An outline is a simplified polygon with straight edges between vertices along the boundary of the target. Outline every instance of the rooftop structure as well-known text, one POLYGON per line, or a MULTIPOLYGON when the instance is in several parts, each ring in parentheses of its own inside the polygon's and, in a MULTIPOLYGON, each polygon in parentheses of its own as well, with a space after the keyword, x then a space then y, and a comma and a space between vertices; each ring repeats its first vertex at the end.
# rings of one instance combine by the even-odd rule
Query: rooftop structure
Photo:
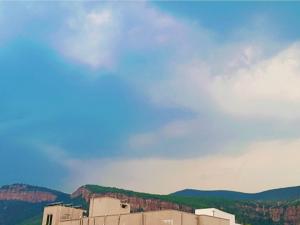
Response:
POLYGON ((89 213, 89 217, 95 217, 111 215, 117 215, 126 214, 130 213, 130 206, 129 204, 120 202, 120 200, 118 199, 107 197, 103 197, 99 198, 91 198, 90 200, 89 213))
POLYGON ((209 215, 201 212, 199 215, 173 210, 165 210, 135 213, 130 213, 130 205, 114 198, 106 197, 99 197, 90 199, 89 216, 84 216, 84 210, 61 204, 56 204, 45 207, 43 218, 42 225, 232 225, 230 218, 221 214, 215 215, 209 215))
POLYGON ((62 221, 73 220, 79 220, 83 218, 83 215, 85 211, 83 209, 75 208, 77 207, 68 206, 61 204, 53 204, 44 208, 43 218, 42 223, 42 225, 60 225, 62 221))
POLYGON ((228 219, 230 221, 230 225, 240 225, 235 222, 235 215, 225 212, 215 208, 207 208, 205 209, 196 209, 195 212, 196 215, 205 215, 214 217, 218 217, 228 219))

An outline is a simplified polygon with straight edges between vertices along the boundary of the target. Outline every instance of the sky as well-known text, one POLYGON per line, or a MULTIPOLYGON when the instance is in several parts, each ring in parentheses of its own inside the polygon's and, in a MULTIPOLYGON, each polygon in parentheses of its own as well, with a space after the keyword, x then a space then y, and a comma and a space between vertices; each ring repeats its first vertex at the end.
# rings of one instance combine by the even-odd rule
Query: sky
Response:
POLYGON ((95 184, 125 188, 138 191, 164 194, 187 188, 211 190, 220 189, 254 192, 280 187, 300 185, 300 129, 300 32, 299 28, 300 14, 300 3, 296 2, 251 2, 111 1, 83 2, 79 1, 0 2, 0 184, 23 183, 50 187, 69 192, 84 184, 95 184))

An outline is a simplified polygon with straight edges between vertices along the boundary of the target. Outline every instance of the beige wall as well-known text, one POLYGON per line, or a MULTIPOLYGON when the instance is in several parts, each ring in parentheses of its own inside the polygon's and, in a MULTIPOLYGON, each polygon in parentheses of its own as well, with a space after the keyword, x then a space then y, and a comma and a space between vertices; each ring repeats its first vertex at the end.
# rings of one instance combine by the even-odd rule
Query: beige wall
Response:
POLYGON ((229 225, 229 220, 210 216, 196 216, 196 215, 173 210, 164 210, 160 211, 140 213, 137 213, 121 215, 109 216, 102 217, 86 218, 82 219, 80 224, 80 220, 66 221, 59 223, 59 225, 229 225))
POLYGON ((105 223, 105 218, 103 217, 97 217, 92 219, 94 219, 94 224, 97 225, 104 225, 105 223))
POLYGON ((58 224, 61 225, 81 225, 81 220, 70 220, 66 221, 62 221, 58 224))
POLYGON ((143 224, 143 214, 141 213, 136 213, 132 214, 122 215, 120 219, 120 225, 139 225, 143 224))
POLYGON ((43 215, 43 218, 42 225, 46 225, 47 215, 53 215, 52 224, 53 225, 58 225, 62 224, 59 222, 66 220, 77 220, 82 218, 84 210, 80 209, 75 209, 77 208, 63 206, 59 205, 54 205, 56 206, 51 206, 45 207, 43 215))
POLYGON ((182 225, 198 225, 198 216, 194 215, 195 214, 186 213, 182 213, 182 225))
POLYGON ((199 217, 199 225, 230 225, 230 221, 227 219, 226 219, 215 217, 203 215, 201 215, 197 217, 199 217))
POLYGON ((58 225, 230 225, 229 224, 229 220, 224 219, 216 217, 208 216, 198 216, 193 214, 180 212, 173 210, 163 210, 161 211, 150 212, 140 213, 136 213, 121 215, 108 216, 89 218, 85 218, 82 220, 82 224, 78 221, 66 221, 58 225))
POLYGON ((130 213, 130 205, 127 205, 124 209, 122 206, 121 200, 107 197, 103 197, 101 198, 91 198, 90 201, 89 213, 89 217, 94 217, 112 215, 126 214, 130 213))
POLYGON ((120 216, 107 216, 105 219, 105 225, 119 225, 119 220, 120 216))
POLYGON ((89 221, 88 218, 83 218, 82 221, 82 225, 89 225, 89 221))
POLYGON ((46 225, 47 215, 53 215, 52 221, 52 225, 58 225, 60 220, 59 219, 59 208, 56 206, 47 206, 49 207, 45 207, 44 210, 43 216, 42 225, 46 225))
POLYGON ((164 211, 148 212, 144 213, 144 225, 181 225, 181 213, 176 211, 168 210, 162 210, 164 211))
POLYGON ((230 220, 206 215, 198 215, 172 210, 165 210, 140 213, 134 213, 130 214, 130 207, 123 209, 120 200, 109 198, 92 198, 90 205, 90 217, 86 218, 82 218, 84 210, 80 209, 76 209, 71 207, 61 206, 51 206, 45 207, 42 225, 46 225, 47 214, 53 214, 53 220, 52 225, 230 225, 230 220))

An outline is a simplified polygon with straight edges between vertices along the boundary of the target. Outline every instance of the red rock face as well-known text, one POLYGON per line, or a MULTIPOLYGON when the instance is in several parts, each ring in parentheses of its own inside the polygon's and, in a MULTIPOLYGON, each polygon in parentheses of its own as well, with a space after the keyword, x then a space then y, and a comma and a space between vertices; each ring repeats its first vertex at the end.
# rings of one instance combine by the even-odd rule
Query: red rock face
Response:
POLYGON ((270 206, 266 207, 263 205, 256 205, 256 207, 246 206, 242 205, 239 207, 245 216, 258 219, 260 218, 271 219, 274 223, 279 222, 280 224, 289 225, 300 225, 300 206, 287 206, 283 203, 279 203, 274 207, 275 206, 270 206))
POLYGON ((193 212, 193 209, 190 207, 177 204, 165 201, 162 201, 158 199, 146 199, 134 196, 129 196, 124 194, 118 193, 93 194, 90 191, 83 187, 81 187, 70 196, 73 198, 81 196, 84 200, 88 202, 91 197, 102 197, 106 196, 107 197, 111 197, 119 199, 124 202, 126 202, 130 204, 132 213, 133 212, 146 211, 151 211, 167 209, 172 209, 179 210, 187 212, 193 212))
POLYGON ((283 209, 281 208, 271 208, 270 210, 270 214, 273 222, 279 222, 282 214, 283 213, 283 209))
POLYGON ((300 225, 300 206, 289 206, 291 207, 287 207, 283 212, 282 215, 281 215, 284 221, 289 225, 300 225))
POLYGON ((55 201, 57 197, 57 196, 51 193, 39 191, 27 191, 25 185, 13 185, 8 188, 4 189, 0 189, 0 200, 16 200, 29 202, 34 203, 42 202, 55 201))
POLYGON ((107 196, 117 198, 121 200, 130 204, 132 213, 133 212, 144 211, 151 211, 167 209, 181 210, 182 211, 191 212, 194 210, 190 207, 184 206, 174 203, 163 201, 156 199, 145 199, 137 197, 124 195, 125 194, 113 193, 108 193, 101 196, 107 196))
POLYGON ((84 187, 81 187, 79 188, 74 192, 71 194, 71 198, 81 197, 87 202, 88 202, 90 198, 92 195, 92 194, 89 190, 84 187))
MULTIPOLYGON (((254 219, 271 219, 274 223, 283 221, 283 225, 300 225, 300 206, 297 207, 295 206, 286 207, 283 203, 279 203, 274 206, 266 206, 260 203, 259 203, 249 205, 247 204, 237 204, 237 206, 245 216, 254 219)), ((116 193, 94 194, 92 193, 84 187, 81 187, 71 195, 72 198, 79 197, 83 197, 87 203, 91 197, 97 196, 101 197, 102 196, 117 198, 121 200, 130 204, 132 212, 145 211, 152 211, 166 209, 172 209, 179 210, 187 212, 193 212, 193 208, 186 206, 159 200, 157 199, 146 199, 138 197, 125 195, 126 194, 116 193)))

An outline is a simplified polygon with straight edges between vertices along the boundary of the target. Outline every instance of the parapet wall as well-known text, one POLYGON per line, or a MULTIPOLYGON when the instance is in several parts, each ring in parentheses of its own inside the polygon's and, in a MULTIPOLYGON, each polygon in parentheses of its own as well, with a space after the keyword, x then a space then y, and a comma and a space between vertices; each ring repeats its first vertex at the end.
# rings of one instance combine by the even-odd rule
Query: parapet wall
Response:
POLYGON ((136 213, 120 215, 103 216, 99 217, 84 218, 80 220, 75 220, 63 221, 58 224, 61 225, 230 225, 229 220, 215 217, 207 216, 198 216, 193 214, 172 210, 164 210, 160 211, 157 211, 140 213, 136 213))
POLYGON ((230 220, 221 218, 215 217, 205 215, 201 215, 197 217, 199 217, 199 224, 197 225, 228 225, 230 224, 230 220))

